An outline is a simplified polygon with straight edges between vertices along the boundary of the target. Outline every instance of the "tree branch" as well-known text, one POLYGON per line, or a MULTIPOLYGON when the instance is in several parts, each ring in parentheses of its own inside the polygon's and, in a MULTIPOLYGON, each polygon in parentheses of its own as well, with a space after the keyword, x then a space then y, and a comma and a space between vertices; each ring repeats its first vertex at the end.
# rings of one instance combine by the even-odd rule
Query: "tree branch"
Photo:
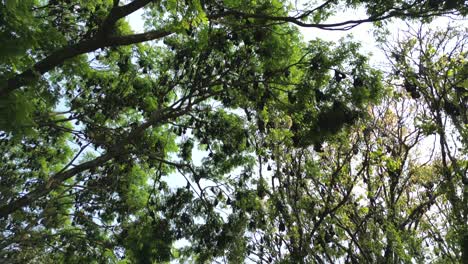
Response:
POLYGON ((9 79, 3 84, 0 87, 0 97, 4 97, 13 91, 31 83, 38 77, 60 65, 66 60, 82 54, 85 54, 101 48, 128 45, 162 38, 173 33, 172 31, 162 30, 156 30, 138 34, 119 36, 110 36, 105 38, 97 37, 87 40, 65 47, 54 52, 49 56, 35 64, 33 67, 9 79))
POLYGON ((118 6, 118 1, 114 1, 114 6, 111 10, 111 11, 100 27, 99 31, 105 35, 107 35, 110 31, 110 30, 117 21, 122 18, 136 11, 150 3, 153 0, 136 0, 124 6, 118 6))
POLYGON ((25 195, 9 203, 9 204, 0 206, 0 219, 5 217, 25 206, 30 204, 38 199, 43 196, 47 194, 54 189, 64 181, 79 173, 89 169, 97 166, 111 159, 113 157, 109 152, 95 159, 81 164, 69 170, 57 174, 49 179, 46 183, 39 186, 39 187, 25 195))

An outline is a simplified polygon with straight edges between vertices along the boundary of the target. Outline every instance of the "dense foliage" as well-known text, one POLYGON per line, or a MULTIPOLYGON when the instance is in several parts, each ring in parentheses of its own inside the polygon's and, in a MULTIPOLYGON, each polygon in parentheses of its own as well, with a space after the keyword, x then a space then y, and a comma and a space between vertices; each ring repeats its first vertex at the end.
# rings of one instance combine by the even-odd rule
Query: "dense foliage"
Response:
POLYGON ((317 39, 305 42, 297 26, 342 31, 370 21, 383 30, 388 19, 404 19, 424 23, 440 15, 466 15, 467 9, 463 0, 430 1, 382 0, 307 1, 301 6, 287 0, 160 0, 94 0, 8 0, 0 2, 0 235, 0 263, 158 263, 165 262, 226 263, 261 262, 272 263, 458 263, 468 258, 468 112, 467 32, 453 27, 431 31, 424 26, 404 32, 402 40, 380 35, 390 65, 382 71, 371 66, 358 41, 346 39, 334 43, 317 39), (365 10, 367 17, 330 23, 324 22, 347 7, 365 10), (144 33, 135 33, 127 19, 140 10, 146 27, 144 33))

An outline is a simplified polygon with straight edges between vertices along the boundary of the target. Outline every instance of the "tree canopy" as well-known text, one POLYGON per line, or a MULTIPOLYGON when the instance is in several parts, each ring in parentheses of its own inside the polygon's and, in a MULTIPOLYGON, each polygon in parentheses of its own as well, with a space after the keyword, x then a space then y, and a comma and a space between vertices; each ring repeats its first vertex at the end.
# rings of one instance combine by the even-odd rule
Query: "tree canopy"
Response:
POLYGON ((425 25, 437 16, 466 16, 465 1, 354 0, 332 1, 242 0, 112 0, 8 0, 0 2, 0 192, 0 262, 11 263, 423 263, 460 263, 468 258, 468 72, 466 47, 468 31, 451 25, 436 30, 425 25), (318 38, 305 42, 298 27, 309 27, 324 30, 349 30, 363 23, 372 23, 383 32, 390 19, 406 20, 421 26, 409 28, 396 40, 381 32, 380 41, 389 65, 379 69, 372 65, 360 42, 349 37, 332 43, 318 38), (347 8, 363 10, 363 17, 329 23, 327 20, 347 8), (139 13, 145 30, 131 28, 129 17, 139 13))

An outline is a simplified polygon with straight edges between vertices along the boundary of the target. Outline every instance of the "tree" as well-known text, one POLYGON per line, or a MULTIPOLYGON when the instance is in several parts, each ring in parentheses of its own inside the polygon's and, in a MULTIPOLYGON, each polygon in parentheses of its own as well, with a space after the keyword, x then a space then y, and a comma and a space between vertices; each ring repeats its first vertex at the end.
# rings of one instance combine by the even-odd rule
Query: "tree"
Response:
POLYGON ((268 178, 261 175, 258 184, 262 183, 261 207, 251 215, 263 217, 258 222, 265 224, 248 226, 253 234, 249 244, 254 262, 302 263, 332 263, 336 262, 355 263, 423 263, 428 261, 438 263, 457 263, 464 259, 466 227, 465 208, 466 147, 463 136, 465 111, 455 111, 464 108, 464 45, 465 39, 464 32, 452 27, 439 31, 426 31, 423 26, 416 31, 411 31, 386 52, 395 64, 389 76, 389 94, 385 94, 382 102, 373 107, 356 123, 327 138, 325 142, 313 148, 290 148, 283 138, 274 137, 270 166, 274 171, 268 178), (428 141, 434 141, 434 147, 427 149, 428 141))
POLYGON ((436 160, 423 160, 416 150, 424 145, 423 128, 414 126, 412 122, 420 110, 416 102, 405 96, 394 98, 388 94, 382 105, 372 107, 363 121, 342 131, 324 144, 320 149, 305 148, 292 150, 279 143, 273 155, 274 170, 269 180, 263 183, 264 195, 259 197, 262 205, 253 215, 261 218, 262 225, 251 225, 249 230, 253 233, 249 248, 253 251, 254 261, 286 263, 333 263, 337 262, 352 263, 401 263, 424 262, 430 259, 436 259, 429 243, 437 245, 440 258, 452 262, 461 257, 450 246, 447 250, 443 233, 446 228, 434 229, 438 221, 447 221, 434 212, 442 210, 445 215, 446 210, 441 208, 445 203, 441 198, 444 194, 444 180, 439 178, 436 160))
MULTIPOLYGON (((0 4, 1 33, 3 44, 0 63, 0 146, 3 154, 0 161, 0 224, 1 228, 0 259, 10 263, 36 262, 54 263, 113 262, 123 261, 141 263, 165 262, 175 258, 205 262, 225 258, 238 264, 251 255, 249 225, 268 227, 260 217, 263 193, 271 192, 256 168, 262 172, 264 160, 294 159, 279 151, 306 152, 311 145, 317 149, 366 115, 366 105, 382 98, 381 74, 369 66, 356 43, 345 41, 333 45, 319 40, 308 43, 302 41, 295 25, 333 30, 348 29, 365 22, 381 22, 392 17, 425 18, 443 14, 467 13, 462 1, 446 1, 442 3, 401 1, 341 1, 354 7, 365 6, 368 18, 329 24, 322 22, 338 8, 339 1, 327 1, 322 4, 308 4, 298 13, 284 1, 155 1, 145 0, 123 1, 28 1, 5 1, 0 4), (147 32, 135 34, 124 19, 139 10, 144 10, 147 32), (168 188, 167 179, 176 174, 186 178, 188 186, 175 189, 168 188), (191 160, 195 146, 206 152, 202 165, 191 160), (189 246, 177 250, 172 244, 182 239, 189 240, 189 246)), ((297 259, 305 254, 290 240, 291 253, 297 259)), ((284 219, 280 229, 291 231, 290 223, 284 219)), ((348 201, 346 189, 342 189, 342 201, 348 201)))
POLYGON ((442 192, 449 205, 443 205, 450 207, 446 213, 448 230, 447 247, 456 249, 452 254, 457 258, 467 259, 468 253, 468 245, 467 228, 468 214, 466 207, 468 191, 467 164, 467 130, 468 118, 466 110, 467 100, 467 72, 466 51, 467 31, 463 29, 459 30, 454 24, 444 29, 430 30, 422 26, 409 29, 405 38, 392 47, 387 48, 388 54, 392 56, 393 67, 396 72, 396 81, 419 103, 423 105, 426 110, 418 116, 419 122, 426 135, 435 135, 438 141, 440 156, 440 160, 437 167, 443 182, 442 192))

